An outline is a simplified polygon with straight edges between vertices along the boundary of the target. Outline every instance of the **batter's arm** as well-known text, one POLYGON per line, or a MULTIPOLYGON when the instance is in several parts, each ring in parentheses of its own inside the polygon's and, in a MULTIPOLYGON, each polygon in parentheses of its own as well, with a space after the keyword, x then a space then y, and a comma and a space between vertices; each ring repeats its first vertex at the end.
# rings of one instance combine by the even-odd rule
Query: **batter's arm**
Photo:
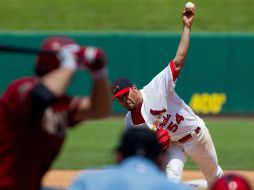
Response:
POLYGON ((195 12, 195 7, 192 9, 188 9, 184 8, 182 13, 183 29, 182 35, 181 38, 177 51, 175 58, 173 60, 175 64, 175 67, 176 71, 180 71, 184 64, 186 59, 189 46, 190 40, 191 27, 194 20, 195 12))
POLYGON ((104 75, 99 78, 93 80, 92 91, 90 95, 91 96, 82 97, 78 107, 78 109, 73 118, 76 121, 80 121, 82 120, 103 118, 109 116, 109 115, 111 111, 111 94, 108 75, 105 73, 104 75))

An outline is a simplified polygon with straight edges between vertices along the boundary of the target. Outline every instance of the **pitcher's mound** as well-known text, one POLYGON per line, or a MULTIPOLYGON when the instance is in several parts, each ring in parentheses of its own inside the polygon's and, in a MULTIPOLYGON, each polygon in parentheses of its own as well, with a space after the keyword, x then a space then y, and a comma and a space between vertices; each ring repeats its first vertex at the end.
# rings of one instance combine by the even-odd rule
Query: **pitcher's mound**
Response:
POLYGON ((190 185, 196 188, 201 189, 207 189, 208 185, 207 187, 207 181, 204 179, 196 179, 194 180, 184 181, 185 184, 190 185))

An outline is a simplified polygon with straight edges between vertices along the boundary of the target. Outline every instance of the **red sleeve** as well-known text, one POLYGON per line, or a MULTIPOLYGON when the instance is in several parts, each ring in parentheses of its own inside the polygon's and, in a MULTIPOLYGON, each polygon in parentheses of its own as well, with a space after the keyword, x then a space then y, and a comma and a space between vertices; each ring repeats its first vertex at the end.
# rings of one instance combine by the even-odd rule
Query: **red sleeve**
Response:
POLYGON ((31 94, 31 91, 37 82, 38 81, 34 78, 22 78, 12 82, 8 87, 2 96, 2 101, 5 108, 6 109, 7 109, 9 113, 16 114, 17 114, 20 116, 25 115, 30 109, 29 95, 31 94))
POLYGON ((180 72, 180 70, 176 70, 174 61, 173 60, 169 63, 169 67, 170 66, 173 78, 174 83, 175 82, 180 72))

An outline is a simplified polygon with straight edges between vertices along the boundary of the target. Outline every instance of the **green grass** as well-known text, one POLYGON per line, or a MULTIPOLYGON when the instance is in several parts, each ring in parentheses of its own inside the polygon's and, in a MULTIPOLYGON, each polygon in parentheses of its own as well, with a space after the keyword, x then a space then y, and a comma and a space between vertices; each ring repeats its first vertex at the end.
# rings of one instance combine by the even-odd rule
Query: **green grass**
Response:
MULTIPOLYGON (((143 31, 177 32, 181 31, 181 9, 188 0, 35 0, 1 0, 0 15, 1 31, 62 31, 143 31)), ((196 20, 192 31, 199 32, 254 32, 254 16, 253 12, 254 0, 221 0, 213 1, 195 0, 193 1, 197 6, 196 20)))
MULTIPOLYGON (((212 136, 214 144, 216 149, 219 162, 223 169, 233 169, 254 170, 254 145, 253 141, 254 137, 254 120, 240 119, 228 118, 230 119, 213 119, 205 120, 208 127, 212 136)), ((195 164, 190 159, 186 166, 190 169, 196 168, 195 164)))
POLYGON ((123 118, 119 119, 110 119, 98 121, 88 122, 80 125, 73 129, 70 129, 67 136, 67 140, 62 153, 61 154, 55 165, 56 168, 67 169, 71 168, 76 169, 91 167, 96 167, 106 165, 112 163, 114 158, 113 155, 113 151, 117 143, 118 138, 123 128, 124 123, 123 118))
MULTIPOLYGON (((114 156, 113 151, 118 141, 118 138, 123 128, 123 118, 112 118, 110 119, 85 123, 73 130, 69 130, 68 139, 62 152, 54 165, 54 168, 63 169, 75 169, 101 167, 110 164, 114 162, 114 156)), ((205 119, 207 125, 211 133, 218 154, 219 162, 223 169, 235 169, 254 170, 254 145, 253 141, 254 137, 254 120, 234 119, 205 119)), ((191 159, 188 159, 185 169, 198 169, 191 159)))

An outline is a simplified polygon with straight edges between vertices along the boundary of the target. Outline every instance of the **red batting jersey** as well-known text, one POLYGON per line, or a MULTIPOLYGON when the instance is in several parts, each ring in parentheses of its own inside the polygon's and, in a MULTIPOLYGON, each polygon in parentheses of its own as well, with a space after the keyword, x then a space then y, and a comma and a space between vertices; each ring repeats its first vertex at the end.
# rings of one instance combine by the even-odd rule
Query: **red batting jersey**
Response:
POLYGON ((44 110, 43 114, 35 117, 33 112, 31 109, 31 100, 30 96, 32 88, 38 83, 38 79, 34 77, 29 78, 21 78, 11 83, 0 99, 0 189, 3 190, 35 190, 40 189, 41 181, 42 177, 49 168, 52 162, 57 155, 62 145, 65 135, 65 131, 67 126, 75 125, 72 121, 71 117, 76 110, 79 101, 78 99, 65 96, 60 98, 52 105, 44 110))

